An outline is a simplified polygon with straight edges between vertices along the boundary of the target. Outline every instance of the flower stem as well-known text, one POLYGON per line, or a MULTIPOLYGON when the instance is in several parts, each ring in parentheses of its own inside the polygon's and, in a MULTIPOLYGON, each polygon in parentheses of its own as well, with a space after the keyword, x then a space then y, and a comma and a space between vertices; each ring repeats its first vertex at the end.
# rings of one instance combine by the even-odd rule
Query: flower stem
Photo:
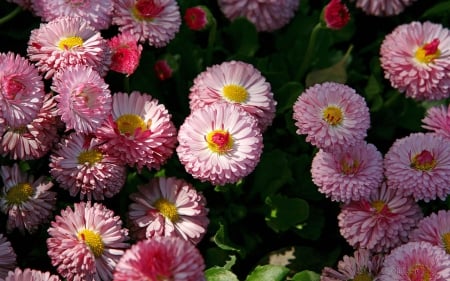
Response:
POLYGON ((209 31, 208 40, 207 50, 205 62, 206 66, 209 66, 211 62, 214 45, 215 39, 216 39, 217 25, 215 20, 213 20, 209 31))
POLYGON ((22 8, 19 6, 18 5, 15 9, 5 16, 1 18, 0 19, 0 25, 1 25, 7 22, 12 19, 22 11, 22 8))
POLYGON ((307 71, 309 66, 310 66, 311 60, 314 54, 314 49, 316 44, 317 38, 319 32, 323 27, 323 25, 320 21, 313 29, 310 35, 310 37, 306 52, 304 58, 303 62, 299 69, 295 78, 296 81, 300 81, 304 76, 306 71, 307 71))

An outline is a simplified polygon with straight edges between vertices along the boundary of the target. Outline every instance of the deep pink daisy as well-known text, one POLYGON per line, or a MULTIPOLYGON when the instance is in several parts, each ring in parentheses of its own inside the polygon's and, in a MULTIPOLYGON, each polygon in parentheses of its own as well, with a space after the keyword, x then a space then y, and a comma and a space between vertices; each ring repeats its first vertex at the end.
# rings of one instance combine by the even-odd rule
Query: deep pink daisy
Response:
POLYGON ((319 187, 319 191, 329 197, 334 201, 349 203, 351 201, 356 201, 362 199, 367 199, 372 193, 378 189, 383 179, 383 159, 382 155, 373 144, 368 144, 362 141, 362 143, 343 150, 336 150, 327 152, 320 149, 312 160, 311 174, 313 182, 319 187))
POLYGON ((377 252, 389 252, 389 250, 399 245, 408 241, 408 234, 416 225, 423 215, 419 206, 412 197, 405 197, 401 191, 390 189, 383 183, 378 191, 371 195, 369 199, 363 199, 359 201, 353 201, 343 206, 338 217, 338 221, 341 235, 346 239, 349 244, 355 248, 363 248, 377 252))
POLYGON ((113 23, 118 26, 121 32, 129 32, 137 37, 141 43, 148 41, 149 45, 159 48, 167 45, 175 36, 178 32, 181 25, 181 16, 178 4, 175 0, 117 0, 115 4, 113 23))
POLYGON ((59 274, 68 280, 80 281, 84 280, 101 281, 112 280, 113 271, 117 263, 129 245, 126 241, 128 238, 128 230, 122 227, 122 223, 119 216, 114 216, 114 213, 103 205, 98 203, 82 202, 74 204, 73 209, 69 207, 61 211, 61 215, 56 216, 48 231, 49 237, 47 240, 48 254, 51 259, 52 266, 55 266, 59 274))
POLYGON ((18 229, 21 233, 25 233, 25 230, 31 233, 36 231, 40 225, 49 221, 56 204, 56 192, 51 191, 53 183, 47 179, 44 175, 35 180, 33 176, 20 170, 19 166, 16 162, 13 166, 1 166, 0 175, 3 182, 3 186, 1 190, 0 203, 0 210, 7 215, 6 230, 11 233, 14 229, 18 229))
POLYGON ((446 98, 450 96, 450 77, 448 74, 450 71, 450 30, 441 25, 429 22, 411 22, 411 23, 399 25, 389 34, 385 38, 381 45, 380 52, 380 59, 385 78, 390 80, 390 84, 408 97, 418 100, 438 100, 446 98))
POLYGON ((110 115, 112 108, 112 99, 108 84, 106 84, 104 80, 92 67, 84 65, 76 65, 74 66, 69 66, 55 74, 53 78, 53 82, 51 88, 54 92, 59 93, 54 97, 58 103, 58 114, 61 115, 61 119, 66 125, 67 130, 73 129, 79 133, 93 133, 105 120, 110 115))
POLYGON ((392 250, 392 252, 385 257, 383 266, 377 280, 382 281, 446 281, 450 280, 450 255, 447 255, 443 249, 426 242, 409 242, 392 250))
POLYGON ((126 179, 126 166, 120 159, 109 155, 107 151, 100 150, 101 144, 97 139, 91 136, 77 133, 72 133, 66 138, 62 140, 50 156, 50 161, 49 165, 51 174, 58 183, 61 188, 68 190, 71 196, 79 196, 82 201, 85 197, 89 200, 101 200, 112 197, 120 191, 124 184, 126 179))
POLYGON ((240 17, 244 17, 254 24, 258 31, 262 31, 271 32, 280 29, 289 23, 295 15, 299 5, 299 0, 219 0, 218 3, 222 12, 230 21, 240 17))
POLYGON ((404 11, 405 8, 411 5, 415 0, 351 0, 351 2, 355 2, 356 7, 362 9, 366 14, 376 16, 390 16, 397 15, 404 11))
POLYGON ((71 65, 89 65, 102 76, 106 76, 111 60, 111 55, 107 42, 96 29, 89 25, 89 22, 79 17, 59 17, 47 23, 41 23, 39 27, 32 30, 28 44, 27 51, 30 61, 34 62, 41 73, 45 73, 44 79, 48 79, 52 77, 54 73, 71 65))
POLYGON ((128 281, 132 280, 136 281, 157 280, 186 281, 205 281, 204 270, 205 266, 203 258, 197 248, 191 243, 178 237, 156 237, 152 239, 141 240, 127 250, 120 260, 115 269, 113 281, 128 281))
POLYGON ((444 200, 450 192, 450 141, 447 139, 438 135, 430 133, 412 133, 409 136, 397 139, 386 154, 384 161, 385 175, 389 187, 395 189, 399 190, 406 195, 412 195, 417 200, 423 200, 426 202, 439 198, 444 200))
POLYGON ((422 127, 446 138, 450 140, 450 106, 438 105, 440 106, 434 106, 427 109, 425 117, 422 120, 422 127))
POLYGON ((229 103, 214 103, 209 106, 197 109, 191 112, 179 129, 178 139, 179 143, 177 150, 178 157, 188 173, 194 177, 203 181, 208 181, 215 185, 223 185, 227 183, 235 183, 251 173, 259 162, 263 147, 262 134, 258 126, 257 120, 240 107, 229 103))
POLYGON ((158 100, 154 99, 147 94, 134 91, 129 94, 120 92, 113 95, 113 105, 112 116, 97 130, 96 135, 104 145, 104 150, 114 156, 119 158, 128 165, 135 166, 140 170, 145 166, 150 169, 159 169, 172 155, 176 146, 177 136, 176 128, 172 122, 171 117, 164 105, 159 104, 158 100))
POLYGON ((190 109, 193 110, 219 102, 225 102, 235 104, 243 108, 257 119, 260 124, 261 131, 264 131, 272 122, 275 116, 275 112, 276 102, 271 91, 271 86, 257 69, 253 65, 239 61, 228 61, 208 68, 194 79, 194 83, 190 90, 189 98, 190 100, 190 109))
POLYGON ((328 28, 337 30, 341 29, 347 25, 350 19, 350 14, 348 9, 346 5, 339 0, 332 0, 324 7, 322 15, 323 21, 328 28))
POLYGON ((61 280, 58 275, 53 275, 49 272, 45 272, 38 270, 27 268, 23 270, 17 267, 12 271, 9 272, 8 275, 4 280, 5 281, 59 281, 61 280))
POLYGON ((441 210, 436 213, 433 213, 428 216, 424 218, 418 223, 417 228, 413 230, 410 234, 410 241, 423 241, 428 242, 443 249, 450 255, 450 210, 441 210))
POLYGON ((131 229, 135 236, 138 240, 158 236, 177 236, 196 244, 203 238, 209 223, 208 214, 208 210, 206 207, 206 200, 202 194, 196 191, 192 185, 181 179, 160 177, 152 179, 149 183, 138 187, 138 192, 131 194, 130 197, 133 202, 129 206, 128 216, 132 224, 131 229))
POLYGON ((196 31, 200 31, 205 30, 210 26, 211 26, 213 21, 215 21, 215 20, 212 16, 210 11, 207 7, 202 5, 197 5, 199 6, 195 6, 187 8, 183 17, 185 23, 188 27, 190 29, 196 31))
POLYGON ((341 149, 354 145, 362 141, 366 137, 368 128, 370 127, 370 120, 369 109, 363 97, 356 93, 356 91, 349 86, 333 82, 326 82, 321 84, 317 84, 309 88, 299 96, 293 106, 293 118, 297 127, 297 134, 302 135, 306 135, 306 140, 315 146, 324 150, 341 149))
POLYGON ((2 234, 0 232, 0 279, 2 280, 7 276, 8 272, 9 271, 14 269, 16 265, 16 254, 10 243, 6 237, 2 234))
POLYGON ((13 53, 10 52, 6 53, 0 53, 0 105, 1 117, 5 119, 6 123, 10 126, 16 127, 24 125, 32 121, 37 115, 43 103, 45 93, 42 78, 39 74, 37 69, 25 58, 13 53))
POLYGON ((133 35, 129 32, 125 32, 117 35, 108 40, 108 43, 112 53, 110 69, 117 72, 125 74, 128 76, 134 73, 138 66, 140 61, 142 49, 143 49, 142 45, 138 43, 137 37, 133 35))

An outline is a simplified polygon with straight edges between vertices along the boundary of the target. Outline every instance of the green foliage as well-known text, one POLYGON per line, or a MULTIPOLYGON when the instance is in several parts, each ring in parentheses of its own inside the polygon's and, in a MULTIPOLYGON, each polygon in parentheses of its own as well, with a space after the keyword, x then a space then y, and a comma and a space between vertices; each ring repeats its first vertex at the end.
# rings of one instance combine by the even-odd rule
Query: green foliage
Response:
POLYGON ((273 265, 266 265, 262 266, 259 266, 254 269, 247 277, 244 281, 279 281, 286 280, 283 278, 285 278, 289 271, 286 267, 273 265))

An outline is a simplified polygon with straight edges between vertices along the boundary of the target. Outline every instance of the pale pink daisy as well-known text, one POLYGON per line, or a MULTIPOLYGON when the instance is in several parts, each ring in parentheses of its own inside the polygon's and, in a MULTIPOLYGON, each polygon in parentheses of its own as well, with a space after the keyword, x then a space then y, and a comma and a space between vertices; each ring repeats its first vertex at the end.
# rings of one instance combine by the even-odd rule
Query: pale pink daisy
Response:
POLYGON ((364 141, 359 144, 343 150, 333 150, 328 152, 323 150, 319 150, 314 157, 312 161, 311 173, 313 182, 319 187, 319 192, 323 193, 333 201, 345 202, 356 201, 362 199, 367 199, 372 193, 378 189, 383 179, 383 159, 382 155, 373 144, 369 144, 364 141))
POLYGON ((112 114, 101 127, 97 130, 96 135, 104 145, 104 150, 109 152, 113 156, 120 158, 123 162, 130 166, 135 166, 140 170, 145 166, 149 169, 159 169, 172 155, 176 146, 177 136, 176 128, 171 120, 171 116, 163 105, 146 93, 142 93, 134 91, 129 94, 120 92, 113 95, 113 107, 112 114))
POLYGON ((423 200, 426 202, 439 198, 443 200, 450 194, 450 140, 432 133, 411 133, 410 135, 396 140, 385 155, 384 163, 385 175, 389 187, 395 189, 399 190, 406 195, 412 195, 417 200, 423 200))
POLYGON ((57 148, 51 153, 49 166, 51 175, 58 182, 60 187, 69 191, 71 196, 79 196, 82 201, 85 197, 89 200, 104 200, 105 197, 110 198, 119 192, 125 183, 126 177, 126 166, 120 159, 109 155, 108 151, 103 151, 100 149, 101 145, 98 140, 92 136, 78 133, 72 133, 60 142, 57 148))
POLYGON ((422 128, 423 128, 442 136, 450 140, 450 106, 438 105, 439 106, 434 106, 427 109, 425 117, 422 120, 422 128))
POLYGON ((450 31, 442 25, 433 23, 428 21, 423 23, 419 22, 413 22, 397 26, 394 30, 385 37, 380 48, 380 60, 384 73, 385 78, 389 80, 392 86, 397 89, 408 97, 418 100, 438 100, 450 97, 450 31))
POLYGON ((108 40, 108 43, 112 53, 110 69, 117 72, 125 74, 129 76, 134 73, 138 66, 140 61, 142 49, 143 49, 142 45, 138 43, 137 37, 131 34, 131 32, 125 32, 117 35, 108 40))
POLYGON ((377 280, 382 281, 446 281, 450 280, 450 255, 447 255, 443 249, 426 242, 410 242, 393 249, 389 254, 385 256, 384 262, 380 273, 377 280))
POLYGON ((0 199, 0 210, 7 215, 6 230, 11 233, 14 229, 18 229, 22 234, 26 231, 32 233, 36 231, 40 225, 49 221, 56 204, 56 192, 49 190, 53 187, 53 183, 44 176, 41 176, 35 180, 33 175, 21 171, 18 164, 16 162, 11 166, 1 166, 0 175, 3 182, 0 199))
POLYGON ((299 5, 299 0, 219 0, 218 3, 225 17, 232 21, 233 20, 240 17, 244 17, 248 20, 253 23, 258 31, 262 31, 271 32, 280 29, 289 23, 295 15, 299 5))
POLYGON ((15 160, 24 160, 39 159, 48 153, 59 139, 58 132, 61 122, 56 113, 56 103, 51 92, 44 97, 44 102, 36 118, 28 124, 16 127, 8 126, 6 128, 2 138, 0 138, 0 154, 1 154, 15 160))
POLYGON ((14 127, 22 126, 32 121, 37 115, 42 106, 45 93, 42 78, 39 74, 37 69, 25 58, 17 54, 9 52, 7 53, 0 53, 0 109, 2 118, 4 118, 7 124, 14 127))
POLYGON ((228 103, 214 103, 209 106, 197 109, 191 112, 179 129, 177 153, 181 163, 183 164, 187 172, 191 174, 194 178, 209 182, 215 185, 223 185, 227 183, 234 183, 250 174, 259 162, 263 147, 262 134, 258 126, 257 120, 247 112, 240 107, 236 105, 228 103))
POLYGON ((423 216, 422 212, 419 206, 412 197, 405 196, 399 191, 388 188, 383 182, 379 191, 371 195, 369 199, 362 199, 358 201, 353 201, 342 206, 341 212, 338 216, 338 222, 341 235, 346 239, 349 244, 355 248, 363 248, 377 252, 388 252, 399 245, 408 241, 408 234, 416 225, 423 216))
POLYGON ((4 235, 0 233, 0 280, 2 280, 7 276, 8 272, 9 271, 14 269, 16 265, 16 254, 11 244, 8 240, 4 235))
POLYGON ((177 236, 196 244, 200 242, 206 232, 206 229, 209 223, 208 214, 208 210, 206 207, 206 200, 200 192, 197 192, 193 186, 184 180, 171 177, 160 177, 152 179, 148 184, 138 186, 138 192, 131 194, 130 197, 133 202, 129 206, 128 216, 132 225, 130 229, 134 235, 138 240, 148 238, 152 238, 158 236, 177 236))
POLYGON ((340 149, 358 144, 367 136, 367 131, 370 126, 370 119, 369 110, 364 98, 357 93, 354 89, 346 85, 333 82, 326 82, 321 84, 317 84, 307 89, 297 99, 293 106, 293 118, 297 127, 297 134, 302 135, 306 135, 306 141, 324 150, 340 149))
POLYGON ((202 256, 198 249, 191 243, 178 237, 163 237, 141 240, 129 248, 125 253, 120 260, 115 269, 113 281, 132 281, 160 280, 183 281, 205 281, 204 271, 205 267, 204 261, 202 256))
POLYGON ((159 48, 167 45, 175 36, 178 32, 182 21, 178 3, 174 0, 116 0, 113 18, 113 23, 119 27, 119 31, 124 32, 130 32, 138 38, 143 43, 148 41, 149 45, 159 48))
POLYGON ((397 15, 404 11, 406 7, 411 5, 417 0, 351 0, 351 2, 355 2, 356 7, 362 9, 366 14, 376 16, 392 16, 397 15))
POLYGON ((409 236, 411 241, 423 241, 428 242, 443 249, 450 255, 450 210, 440 210, 436 213, 432 213, 428 216, 424 218, 418 223, 417 228, 412 231, 409 236))
POLYGON ((230 61, 209 67, 195 78, 189 94, 190 104, 190 109, 193 110, 219 102, 225 102, 235 104, 241 107, 256 118, 262 131, 264 131, 272 122, 275 116, 275 112, 276 102, 271 91, 271 86, 260 72, 253 65, 240 61, 230 61))
POLYGON ((59 274, 68 280, 79 281, 89 280, 96 281, 103 281, 112 280, 113 271, 117 263, 128 247, 128 230, 122 227, 122 222, 119 216, 115 216, 113 211, 107 209, 104 205, 97 203, 91 204, 91 202, 74 203, 73 210, 70 206, 61 211, 61 215, 57 215, 48 230, 49 237, 47 240, 48 254, 51 259, 52 266, 55 266, 59 274))
POLYGON ((366 249, 357 249, 353 254, 353 256, 349 256, 345 255, 341 261, 340 260, 337 266, 337 271, 329 267, 325 267, 322 271, 320 281, 345 281, 349 280, 360 281, 369 281, 373 280, 378 274, 381 268, 383 261, 383 255, 378 254, 374 254, 366 249))
POLYGON ((77 65, 73 66, 69 66, 55 74, 53 78, 51 89, 58 94, 54 97, 58 103, 58 114, 61 115, 61 119, 65 124, 67 130, 73 129, 77 132, 82 133, 93 133, 105 120, 110 115, 112 108, 112 97, 108 85, 104 80, 92 67, 85 65, 77 65))
POLYGON ((6 281, 61 281, 60 277, 58 275, 54 275, 49 272, 44 272, 42 271, 29 268, 21 269, 17 266, 14 270, 9 272, 7 277, 3 280, 6 281))
POLYGON ((41 23, 39 27, 32 30, 28 44, 27 52, 30 61, 34 62, 40 72, 45 74, 43 78, 48 79, 52 77, 54 73, 71 65, 89 65, 102 76, 106 76, 111 60, 111 55, 107 42, 98 31, 94 28, 85 20, 79 17, 71 17, 60 17, 47 23, 41 23))

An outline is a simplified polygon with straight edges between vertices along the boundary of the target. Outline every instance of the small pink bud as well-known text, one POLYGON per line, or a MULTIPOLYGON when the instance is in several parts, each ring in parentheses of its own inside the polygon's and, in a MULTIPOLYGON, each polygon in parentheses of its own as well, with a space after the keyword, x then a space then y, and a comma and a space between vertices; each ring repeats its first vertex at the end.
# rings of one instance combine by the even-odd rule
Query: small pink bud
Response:
POLYGON ((157 78, 162 81, 166 80, 172 77, 173 71, 173 70, 166 59, 160 59, 155 62, 154 68, 157 78))
POLYGON ((324 8, 322 15, 322 17, 327 27, 331 29, 340 29, 344 27, 349 22, 350 18, 350 14, 346 5, 339 0, 331 0, 324 8))
POLYGON ((207 29, 210 25, 210 24, 213 20, 212 16, 208 8, 204 6, 194 6, 196 7, 191 7, 185 10, 184 20, 189 29, 196 31, 201 31, 207 29))

